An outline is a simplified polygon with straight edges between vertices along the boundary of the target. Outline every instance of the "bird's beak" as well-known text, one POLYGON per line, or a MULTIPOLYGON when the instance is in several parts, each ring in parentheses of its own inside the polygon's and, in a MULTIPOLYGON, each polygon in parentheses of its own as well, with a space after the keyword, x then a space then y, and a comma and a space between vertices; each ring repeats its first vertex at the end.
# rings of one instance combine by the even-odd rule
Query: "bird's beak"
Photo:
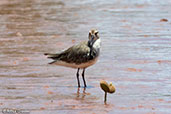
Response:
POLYGON ((88 42, 89 47, 92 47, 94 42, 94 37, 95 36, 91 35, 91 38, 88 42))

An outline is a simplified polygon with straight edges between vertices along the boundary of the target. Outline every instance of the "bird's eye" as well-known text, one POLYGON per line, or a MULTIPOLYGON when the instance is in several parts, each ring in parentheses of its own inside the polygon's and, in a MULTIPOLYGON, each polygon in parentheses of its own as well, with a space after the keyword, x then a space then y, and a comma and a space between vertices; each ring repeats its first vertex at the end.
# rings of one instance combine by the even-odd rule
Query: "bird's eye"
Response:
POLYGON ((95 35, 99 34, 97 33, 99 32, 95 32, 95 35))

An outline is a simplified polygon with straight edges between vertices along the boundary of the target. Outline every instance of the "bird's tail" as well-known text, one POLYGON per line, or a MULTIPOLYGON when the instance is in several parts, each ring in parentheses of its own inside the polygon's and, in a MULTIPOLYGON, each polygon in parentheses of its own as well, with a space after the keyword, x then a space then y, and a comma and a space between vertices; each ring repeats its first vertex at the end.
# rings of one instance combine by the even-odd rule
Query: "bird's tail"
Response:
POLYGON ((59 54, 46 53, 43 54, 47 56, 47 58, 52 58, 50 59, 57 60, 59 55, 59 54))

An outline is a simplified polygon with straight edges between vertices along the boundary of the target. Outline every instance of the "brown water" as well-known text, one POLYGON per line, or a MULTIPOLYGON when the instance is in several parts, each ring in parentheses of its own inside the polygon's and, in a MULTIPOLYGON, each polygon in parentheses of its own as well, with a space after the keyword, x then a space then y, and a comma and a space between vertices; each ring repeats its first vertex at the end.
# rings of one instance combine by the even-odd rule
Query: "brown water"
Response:
POLYGON ((79 0, 66 0, 62 1, 54 0, 1 0, 0 3, 0 87, 0 111, 4 108, 15 109, 23 109, 30 112, 30 114, 113 114, 124 113, 135 114, 168 114, 171 110, 171 31, 171 2, 168 0, 157 1, 159 0, 109 0, 91 0, 87 1, 79 0), (98 28, 102 42, 101 56, 96 64, 86 70, 86 78, 88 86, 85 91, 83 88, 77 89, 77 83, 75 74, 77 70, 58 66, 48 65, 49 60, 42 54, 46 52, 57 52, 87 39, 88 31, 92 28, 98 28), (103 102, 104 93, 99 87, 99 82, 102 78, 109 82, 113 82, 116 87, 116 94, 108 94, 108 100, 106 106, 103 102), (159 21, 164 18, 169 21, 159 21))

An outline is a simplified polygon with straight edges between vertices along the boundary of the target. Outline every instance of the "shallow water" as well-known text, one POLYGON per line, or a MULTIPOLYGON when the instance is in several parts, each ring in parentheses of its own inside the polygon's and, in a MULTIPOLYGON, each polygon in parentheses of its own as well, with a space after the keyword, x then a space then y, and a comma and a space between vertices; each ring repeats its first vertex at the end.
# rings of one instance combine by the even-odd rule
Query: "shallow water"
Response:
POLYGON ((91 0, 87 1, 77 0, 73 1, 69 0, 60 1, 56 0, 12 0, 1 0, 0 3, 0 76, 0 111, 4 108, 15 109, 22 109, 28 111, 32 114, 56 114, 60 113, 65 114, 94 114, 98 113, 103 114, 124 113, 135 114, 139 113, 148 114, 166 114, 171 112, 171 56, 171 35, 170 31, 171 21, 171 2, 167 0, 160 1, 156 0, 114 0, 110 0, 106 1, 102 0, 91 0), (42 54, 46 52, 58 52, 82 41, 87 40, 88 31, 92 28, 98 28, 102 42, 101 54, 98 62, 93 66, 86 70, 86 78, 88 86, 85 91, 83 88, 78 89, 76 79, 76 70, 58 66, 48 65, 49 60, 42 54), (109 82, 113 82, 116 87, 116 94, 108 94, 108 99, 107 104, 103 103, 104 92, 99 88, 99 82, 103 79, 109 82), (159 20, 168 18, 167 22, 159 20))

